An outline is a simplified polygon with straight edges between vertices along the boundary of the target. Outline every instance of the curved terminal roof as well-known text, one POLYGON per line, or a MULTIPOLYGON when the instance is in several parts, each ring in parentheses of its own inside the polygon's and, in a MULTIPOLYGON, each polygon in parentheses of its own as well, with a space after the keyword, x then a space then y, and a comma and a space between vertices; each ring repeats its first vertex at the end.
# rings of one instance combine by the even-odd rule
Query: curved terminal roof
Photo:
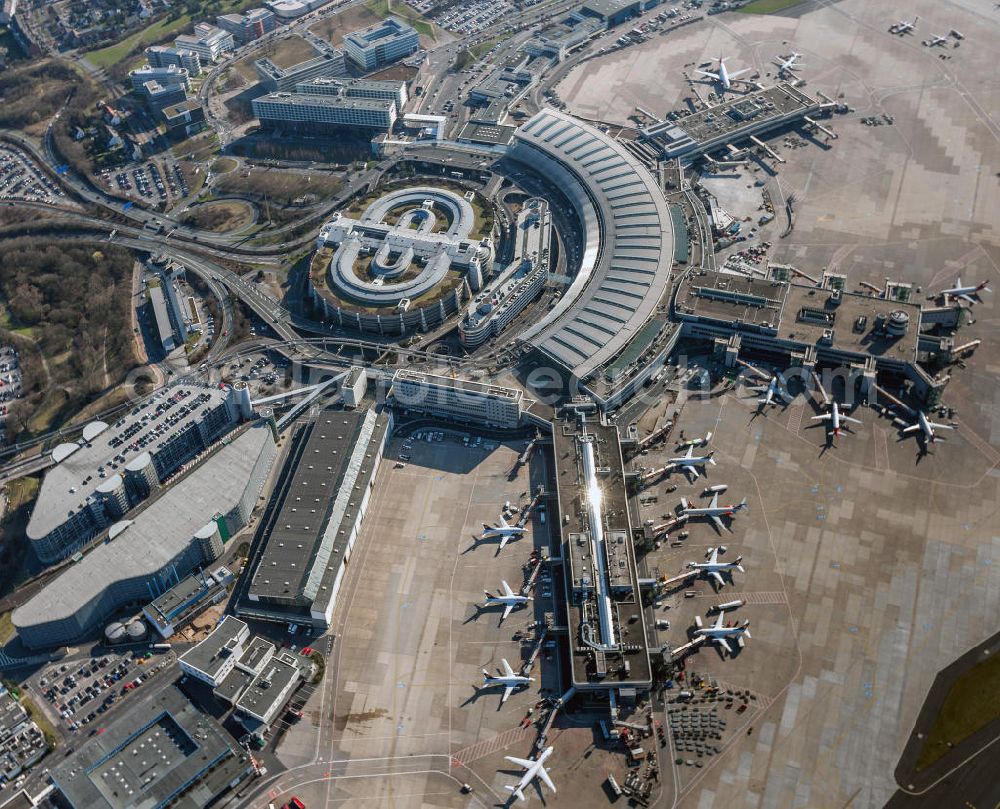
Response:
POLYGON ((56 464, 60 463, 70 456, 80 448, 80 445, 76 443, 65 442, 58 445, 52 450, 52 458, 56 464))
POLYGON ((83 437, 85 441, 89 442, 108 429, 109 425, 102 421, 93 421, 85 425, 82 432, 83 437))
POLYGON ((669 282, 674 249, 674 226, 667 205, 654 177, 625 147, 596 128, 558 110, 543 109, 519 129, 511 156, 527 164, 561 188, 575 206, 584 234, 583 257, 577 276, 558 305, 522 338, 553 358, 582 380, 603 366, 624 348, 654 313, 669 282))

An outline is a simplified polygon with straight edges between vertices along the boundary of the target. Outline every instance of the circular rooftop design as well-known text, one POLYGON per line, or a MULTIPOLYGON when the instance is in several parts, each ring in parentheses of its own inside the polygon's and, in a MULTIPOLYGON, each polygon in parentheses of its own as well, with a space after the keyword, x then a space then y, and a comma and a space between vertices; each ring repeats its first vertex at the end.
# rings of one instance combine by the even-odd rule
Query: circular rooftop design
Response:
POLYGON ((53 461, 57 464, 62 462, 80 448, 79 444, 67 442, 57 445, 52 451, 52 455, 53 461))
POLYGON ((136 473, 144 471, 152 462, 152 458, 149 451, 144 451, 138 455, 127 463, 124 468, 128 472, 136 473))
POLYGON ((331 248, 334 252, 328 266, 314 267, 310 280, 314 303, 339 324, 384 333, 402 333, 435 325, 457 311, 461 303, 482 287, 484 276, 492 272, 493 246, 489 234, 475 233, 479 222, 470 198, 443 187, 421 186, 391 191, 370 203, 356 219, 340 211, 322 228, 317 240, 318 249, 331 248))

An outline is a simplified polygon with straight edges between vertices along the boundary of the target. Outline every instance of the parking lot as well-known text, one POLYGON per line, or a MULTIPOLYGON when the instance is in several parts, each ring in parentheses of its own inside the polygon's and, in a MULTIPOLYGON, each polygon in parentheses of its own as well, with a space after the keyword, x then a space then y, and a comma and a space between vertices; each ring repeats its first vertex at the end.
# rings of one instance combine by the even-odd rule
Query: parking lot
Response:
POLYGON ((189 187, 177 162, 165 162, 158 164, 152 160, 140 165, 117 169, 103 169, 100 174, 102 182, 111 190, 128 196, 166 203, 177 201, 189 195, 189 187))
POLYGON ((4 143, 0 148, 0 199, 13 199, 54 204, 64 199, 64 192, 24 151, 4 143))
POLYGON ((0 434, 5 430, 8 411, 11 406, 22 394, 22 377, 18 350, 11 346, 0 346, 0 434))
POLYGON ((131 693, 171 664, 174 658, 173 653, 155 654, 144 645, 140 649, 109 653, 74 662, 50 666, 40 674, 36 687, 45 700, 44 709, 61 729, 68 733, 80 731, 93 722, 89 735, 95 734, 102 715, 115 706, 127 700, 131 693))

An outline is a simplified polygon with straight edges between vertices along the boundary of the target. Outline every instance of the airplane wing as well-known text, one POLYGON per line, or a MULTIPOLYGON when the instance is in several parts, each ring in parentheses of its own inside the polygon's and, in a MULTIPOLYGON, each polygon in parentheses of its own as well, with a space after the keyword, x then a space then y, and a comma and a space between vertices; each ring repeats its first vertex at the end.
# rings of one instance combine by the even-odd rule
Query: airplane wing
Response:
POLYGON ((500 523, 498 527, 506 528, 510 527, 505 518, 504 518, 502 514, 500 518, 500 523))
POLYGON ((709 574, 711 578, 715 580, 718 584, 720 588, 725 587, 725 582, 721 574, 717 571, 710 571, 709 574))
POLYGON ((540 767, 537 774, 538 778, 540 778, 553 793, 556 793, 557 791, 555 786, 544 767, 540 767))
POLYGON ((502 666, 505 676, 510 677, 515 676, 515 673, 509 663, 506 659, 502 659, 502 666))
POLYGON ((506 604, 502 615, 500 619, 500 623, 507 619, 507 618, 513 609, 513 604, 506 604))
MULTIPOLYGON (((832 419, 832 414, 823 414, 821 415, 811 417, 811 420, 821 420, 823 421, 832 419)), ((841 416, 842 419, 846 419, 848 417, 841 416)))
POLYGON ((502 588, 504 596, 510 596, 514 595, 514 594, 509 585, 505 580, 502 580, 502 588))
POLYGON ((748 69, 742 69, 737 71, 729 72, 729 78, 732 79, 744 74, 751 72, 751 69, 747 68, 748 69))
POLYGON ((840 417, 842 421, 844 421, 860 425, 864 423, 860 420, 852 417, 841 415, 840 417))
POLYGON ((720 532, 725 529, 724 523, 722 521, 719 516, 714 515, 710 515, 711 519, 715 525, 718 531, 720 532))
POLYGON ((973 297, 967 294, 962 294, 958 296, 958 297, 972 305, 976 304, 977 302, 973 297))
POLYGON ((915 424, 909 426, 905 428, 900 432, 907 434, 915 432, 921 430, 921 424, 915 424))
POLYGON ((509 685, 505 687, 504 692, 501 698, 501 706, 505 703, 513 692, 515 686, 509 685))
POLYGON ((712 628, 715 629, 719 629, 723 628, 723 623, 725 615, 724 609, 723 611, 720 611, 712 628))
POLYGON ((704 76, 709 77, 717 81, 720 80, 719 74, 712 72, 700 70, 696 70, 695 72, 704 76))
POLYGON ((719 548, 717 547, 712 548, 712 552, 708 561, 709 564, 714 564, 718 562, 719 548))
POLYGON ((693 443, 689 445, 687 452, 684 457, 689 460, 693 457, 694 444, 693 443))
POLYGON ((500 541, 499 545, 498 552, 502 550, 510 539, 510 534, 500 534, 500 541))
POLYGON ((718 506, 718 502, 719 492, 713 492, 713 496, 709 505, 709 508, 715 508, 718 506))
POLYGON ((698 470, 695 466, 691 465, 685 465, 684 470, 685 474, 688 479, 689 483, 693 483, 699 476, 698 470))
POLYGON ((525 769, 530 769, 536 762, 511 756, 505 756, 505 759, 525 769))
POLYGON ((932 422, 928 422, 929 426, 933 429, 945 429, 950 430, 955 429, 953 425, 949 425, 936 423, 932 422))

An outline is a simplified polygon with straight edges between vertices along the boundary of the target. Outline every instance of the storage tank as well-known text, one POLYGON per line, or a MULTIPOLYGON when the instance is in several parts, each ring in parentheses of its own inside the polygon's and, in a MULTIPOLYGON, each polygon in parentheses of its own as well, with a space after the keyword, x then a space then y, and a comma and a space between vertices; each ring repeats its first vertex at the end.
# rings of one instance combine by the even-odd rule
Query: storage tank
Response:
POLYGON ((121 643, 126 637, 126 628, 121 622, 113 622, 107 626, 104 633, 106 641, 110 644, 121 643))
POLYGON ((131 621, 125 629, 130 642, 138 642, 144 640, 147 634, 147 629, 146 624, 141 620, 138 619, 131 621))

